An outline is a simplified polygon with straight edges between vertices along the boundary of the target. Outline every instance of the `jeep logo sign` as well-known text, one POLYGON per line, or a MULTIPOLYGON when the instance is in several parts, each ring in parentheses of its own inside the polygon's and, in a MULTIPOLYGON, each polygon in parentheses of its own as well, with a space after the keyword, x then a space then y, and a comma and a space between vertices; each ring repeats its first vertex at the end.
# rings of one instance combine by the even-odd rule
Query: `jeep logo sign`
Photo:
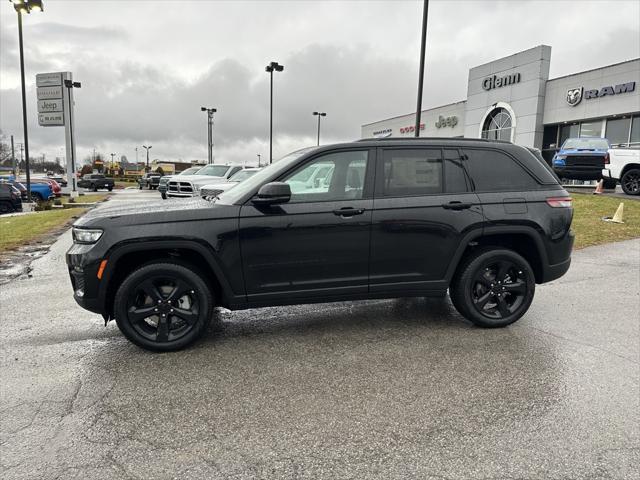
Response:
POLYGON ((436 128, 441 128, 446 126, 455 127, 456 124, 457 126, 458 120, 457 116, 451 116, 447 117, 439 116, 439 120, 435 124, 436 128))
POLYGON ((502 77, 498 77, 494 75, 490 77, 486 77, 482 82, 482 88, 487 91, 492 89, 514 84, 519 83, 521 78, 520 73, 516 73, 508 75, 502 77))
POLYGON ((635 89, 635 82, 627 82, 627 83, 615 85, 615 87, 610 86, 606 86, 599 89, 592 89, 583 91, 583 87, 569 89, 567 92, 566 101, 571 106, 576 106, 583 99, 588 100, 613 95, 633 92, 635 89))

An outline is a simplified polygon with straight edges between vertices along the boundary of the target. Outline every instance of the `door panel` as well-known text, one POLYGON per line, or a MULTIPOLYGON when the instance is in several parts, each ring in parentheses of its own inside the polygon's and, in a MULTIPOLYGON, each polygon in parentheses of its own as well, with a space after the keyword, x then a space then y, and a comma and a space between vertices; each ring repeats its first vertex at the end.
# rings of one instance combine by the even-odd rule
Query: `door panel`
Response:
POLYGON ((369 245, 373 203, 372 190, 374 166, 369 149, 355 149, 321 154, 306 160, 297 168, 277 180, 289 183, 292 191, 291 200, 287 203, 270 206, 256 206, 249 202, 241 208, 239 226, 245 283, 248 301, 266 301, 286 295, 295 298, 360 293, 366 293, 368 288, 369 261, 369 245))
POLYGON ((327 289, 333 289, 335 293, 355 293, 367 291, 368 275, 368 251, 373 199, 347 201, 287 204, 269 207, 243 206, 240 217, 240 237, 248 300, 267 297, 271 294, 314 295, 328 294, 327 289), (353 207, 363 213, 349 217, 337 215, 334 210, 353 207), (313 289, 322 289, 314 293, 313 289))
POLYGON ((444 289, 446 272, 463 236, 471 229, 480 228, 483 219, 481 206, 477 195, 469 191, 466 175, 461 165, 462 157, 454 150, 445 150, 444 158, 442 149, 427 148, 413 149, 383 149, 378 153, 377 172, 385 172, 377 177, 372 221, 370 275, 370 292, 417 289, 444 289), (402 181, 389 178, 398 170, 407 180, 402 181), (399 167, 405 160, 410 166, 408 172, 399 167), (402 196, 404 185, 410 195, 402 196), (421 188, 424 194, 416 195, 421 188), (411 175, 411 170, 416 170, 416 175, 411 175))

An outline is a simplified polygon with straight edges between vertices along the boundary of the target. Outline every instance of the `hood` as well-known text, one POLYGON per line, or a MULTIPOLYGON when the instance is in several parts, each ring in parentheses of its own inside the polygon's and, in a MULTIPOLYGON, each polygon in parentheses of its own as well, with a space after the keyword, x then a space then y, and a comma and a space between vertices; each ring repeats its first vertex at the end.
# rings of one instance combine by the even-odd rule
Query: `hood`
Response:
POLYGON ((180 175, 170 179, 172 180, 185 181, 196 182, 200 184, 204 181, 206 183, 221 181, 225 178, 224 177, 220 177, 204 175, 180 175))
POLYGON ((101 224, 104 221, 119 219, 123 223, 139 222, 142 223, 155 223, 159 221, 174 221, 179 219, 192 217, 194 213, 204 209, 211 209, 211 203, 198 197, 193 197, 186 199, 177 199, 159 200, 137 204, 120 204, 99 206, 86 214, 75 222, 74 225, 79 226, 85 226, 101 224))
POLYGON ((607 153, 609 149, 584 149, 580 148, 580 149, 571 148, 569 149, 562 149, 558 151, 558 155, 576 154, 585 155, 596 154, 600 154, 607 153))

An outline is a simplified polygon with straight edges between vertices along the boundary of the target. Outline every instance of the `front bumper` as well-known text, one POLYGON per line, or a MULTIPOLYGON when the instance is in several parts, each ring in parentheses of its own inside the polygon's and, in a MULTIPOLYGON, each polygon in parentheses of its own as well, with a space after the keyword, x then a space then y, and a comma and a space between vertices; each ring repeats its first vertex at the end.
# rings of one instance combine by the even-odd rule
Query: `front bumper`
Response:
POLYGON ((74 243, 66 254, 66 260, 74 294, 74 300, 83 308, 92 312, 101 314, 105 314, 105 293, 100 280, 97 276, 100 263, 103 258, 103 252, 95 245, 87 245, 74 243))
POLYGON ((558 177, 567 179, 584 180, 600 180, 602 177, 602 167, 600 166, 587 167, 583 166, 573 166, 569 165, 564 167, 554 166, 553 170, 558 177))

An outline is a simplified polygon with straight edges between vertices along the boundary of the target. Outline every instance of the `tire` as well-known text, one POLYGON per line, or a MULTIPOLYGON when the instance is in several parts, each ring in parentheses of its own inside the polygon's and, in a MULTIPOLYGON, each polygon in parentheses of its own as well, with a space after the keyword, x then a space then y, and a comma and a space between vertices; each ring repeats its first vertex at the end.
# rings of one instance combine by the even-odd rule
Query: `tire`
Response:
POLYGON ((143 188, 142 184, 140 182, 139 184, 139 189, 142 190, 143 188))
POLYGON ((161 198, 164 200, 168 199, 167 198, 167 196, 165 192, 161 192, 161 198))
POLYGON ((108 186, 107 189, 110 193, 113 189, 113 186, 108 186))
POLYGON ((625 194, 630 195, 636 196, 640 195, 640 169, 636 168, 631 168, 625 172, 620 180, 621 187, 625 194))
POLYGON ((618 182, 614 179, 610 179, 604 178, 603 181, 603 188, 606 189, 613 189, 615 190, 617 183, 618 182))
POLYGON ((91 187, 92 191, 97 192, 98 190, 98 188, 96 184, 92 184, 91 187))
POLYGON ((2 214, 13 213, 15 210, 13 206, 10 202, 9 202, 4 201, 0 202, 0 214, 2 214))
POLYGON ((126 277, 118 289, 114 301, 114 309, 117 325, 126 338, 141 348, 153 351, 174 351, 184 348, 193 343, 203 334, 213 314, 214 298, 201 274, 184 264, 157 262, 142 266, 126 277), (176 308, 176 301, 190 307, 181 309, 176 308), (138 317, 131 315, 138 309, 138 317), (185 315, 175 314, 174 309, 185 315))
POLYGON ((41 202, 45 200, 39 192, 31 192, 32 199, 36 199, 34 200, 39 201, 41 202))
POLYGON ((498 246, 479 249, 462 261, 450 286, 450 296, 453 304, 460 314, 477 326, 489 328, 504 327, 513 323, 523 316, 529 308, 534 297, 535 289, 535 277, 528 262, 516 252, 498 246))

